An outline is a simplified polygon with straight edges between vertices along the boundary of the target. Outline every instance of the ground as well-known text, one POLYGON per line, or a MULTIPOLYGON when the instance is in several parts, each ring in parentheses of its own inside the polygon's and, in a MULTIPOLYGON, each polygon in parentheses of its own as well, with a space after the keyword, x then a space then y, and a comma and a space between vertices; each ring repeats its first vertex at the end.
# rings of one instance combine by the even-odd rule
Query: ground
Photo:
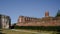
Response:
POLYGON ((15 29, 2 29, 4 30, 0 30, 0 33, 7 34, 52 34, 54 32, 50 31, 43 31, 39 32, 31 30, 23 30, 19 29, 21 30, 17 29, 19 30, 15 29))

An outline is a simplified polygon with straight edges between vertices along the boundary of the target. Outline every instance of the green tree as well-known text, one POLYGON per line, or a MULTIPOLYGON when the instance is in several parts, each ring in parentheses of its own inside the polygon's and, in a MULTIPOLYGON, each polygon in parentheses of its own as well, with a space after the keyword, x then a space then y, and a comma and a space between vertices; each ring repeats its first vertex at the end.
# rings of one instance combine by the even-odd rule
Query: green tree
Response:
POLYGON ((60 17, 60 10, 58 10, 56 17, 60 17))

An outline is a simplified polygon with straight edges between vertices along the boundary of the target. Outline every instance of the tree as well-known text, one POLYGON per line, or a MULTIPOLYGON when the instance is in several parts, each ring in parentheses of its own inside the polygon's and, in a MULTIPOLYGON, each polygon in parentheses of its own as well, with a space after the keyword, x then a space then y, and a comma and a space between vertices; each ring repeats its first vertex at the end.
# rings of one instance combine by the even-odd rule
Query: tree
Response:
POLYGON ((56 17, 60 17, 60 10, 58 10, 56 17))
POLYGON ((13 30, 16 25, 16 23, 15 23, 11 26, 11 30, 12 28, 13 30))

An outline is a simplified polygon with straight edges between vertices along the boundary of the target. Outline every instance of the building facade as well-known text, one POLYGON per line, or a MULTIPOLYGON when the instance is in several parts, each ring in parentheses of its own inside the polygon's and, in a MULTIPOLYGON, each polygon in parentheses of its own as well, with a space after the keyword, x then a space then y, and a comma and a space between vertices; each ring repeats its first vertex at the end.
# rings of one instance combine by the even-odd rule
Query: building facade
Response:
POLYGON ((36 18, 23 16, 19 16, 18 21, 16 25, 21 26, 60 26, 60 16, 58 17, 53 17, 49 16, 49 12, 47 10, 45 13, 45 17, 41 18, 36 18))
POLYGON ((9 16, 4 15, 0 14, 0 28, 5 29, 9 29, 11 25, 11 20, 9 16))

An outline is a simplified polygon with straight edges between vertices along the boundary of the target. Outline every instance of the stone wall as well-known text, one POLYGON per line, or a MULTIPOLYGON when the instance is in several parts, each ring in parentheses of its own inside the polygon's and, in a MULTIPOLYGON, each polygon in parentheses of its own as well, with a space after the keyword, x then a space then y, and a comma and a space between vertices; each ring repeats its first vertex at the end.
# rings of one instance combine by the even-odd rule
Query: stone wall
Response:
POLYGON ((49 16, 49 12, 47 12, 49 11, 45 12, 45 17, 41 18, 37 18, 24 16, 19 16, 18 21, 16 25, 21 26, 60 26, 60 17, 53 17, 49 16))
MULTIPOLYGON (((24 26, 60 26, 60 18, 58 17, 54 18, 50 17, 40 18, 42 19, 38 18, 31 18, 33 19, 25 17, 24 17, 25 22, 19 22, 15 25, 24 26), (26 19, 25 20, 25 18, 26 18, 26 19)), ((23 21, 22 19, 21 21, 23 21)), ((21 17, 20 16, 20 18, 21 18, 21 17)))

